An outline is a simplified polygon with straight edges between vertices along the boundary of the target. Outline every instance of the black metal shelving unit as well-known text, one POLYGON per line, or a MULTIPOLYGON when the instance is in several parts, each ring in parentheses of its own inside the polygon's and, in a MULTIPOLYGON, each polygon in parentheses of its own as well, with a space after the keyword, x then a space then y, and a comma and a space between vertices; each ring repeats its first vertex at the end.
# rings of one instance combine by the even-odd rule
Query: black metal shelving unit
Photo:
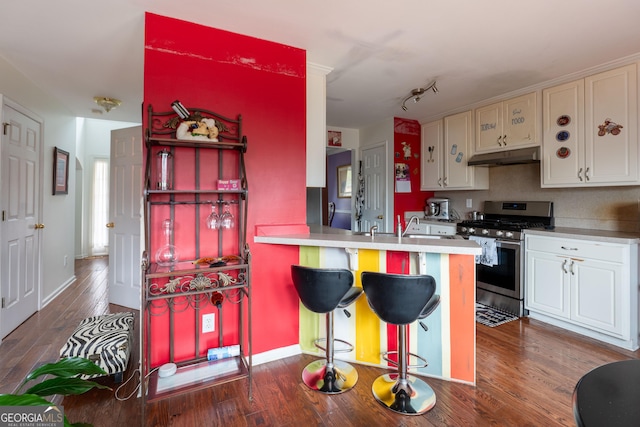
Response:
MULTIPOLYGON (((183 120, 198 122, 204 119, 213 119, 219 132, 216 140, 176 139, 176 130, 183 121, 174 111, 155 111, 149 104, 145 139, 146 161, 144 175, 144 241, 148 252, 144 253, 142 263, 142 300, 141 369, 142 373, 141 392, 145 403, 231 381, 248 378, 248 398, 252 398, 251 301, 251 255, 246 239, 248 188, 244 157, 247 149, 247 139, 242 134, 242 117, 229 118, 205 109, 192 109, 189 117, 183 120), (239 355, 213 361, 208 360, 206 351, 201 348, 202 310, 217 312, 217 347, 223 347, 224 324, 230 317, 223 314, 227 309, 237 320, 239 355), (160 245, 157 236, 163 232, 156 225, 161 215, 175 223, 194 221, 187 236, 180 235, 180 251, 186 253, 188 259, 180 259, 169 265, 156 263, 154 254, 160 245), (215 233, 217 238, 204 238, 204 220, 209 212, 202 207, 234 206, 234 228, 206 232, 208 237, 215 233), (173 182, 170 189, 158 189, 155 183, 155 158, 161 150, 169 150, 173 160, 173 182), (188 333, 193 333, 191 350, 176 349, 176 340, 184 338, 184 332, 177 318, 184 319, 185 315, 192 319, 194 325, 188 333), (170 377, 159 377, 157 366, 152 365, 153 356, 177 365, 177 373, 170 377), (217 189, 217 180, 239 179, 239 188, 233 190, 217 189), (154 328, 161 328, 160 334, 168 337, 168 342, 154 342, 154 328), (168 319, 157 326, 153 320, 163 316, 168 319), (215 259, 210 263, 197 263, 205 257, 215 259), (183 176, 186 170, 188 177, 184 179, 175 176, 179 170, 183 176), (156 346, 167 353, 157 357, 156 346)), ((175 246, 177 232, 171 229, 170 244, 175 246)))

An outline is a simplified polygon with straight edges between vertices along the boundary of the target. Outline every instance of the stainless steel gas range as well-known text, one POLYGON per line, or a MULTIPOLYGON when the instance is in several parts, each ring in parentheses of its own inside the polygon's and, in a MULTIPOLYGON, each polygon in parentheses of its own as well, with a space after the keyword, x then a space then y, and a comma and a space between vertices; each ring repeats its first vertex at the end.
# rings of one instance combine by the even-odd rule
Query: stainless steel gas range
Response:
POLYGON ((463 221, 457 224, 457 234, 465 238, 476 240, 483 248, 483 255, 477 258, 476 266, 477 286, 476 301, 520 316, 526 314, 524 308, 524 230, 530 228, 552 228, 554 223, 552 202, 534 201, 525 202, 509 201, 485 201, 484 206, 484 219, 463 221))

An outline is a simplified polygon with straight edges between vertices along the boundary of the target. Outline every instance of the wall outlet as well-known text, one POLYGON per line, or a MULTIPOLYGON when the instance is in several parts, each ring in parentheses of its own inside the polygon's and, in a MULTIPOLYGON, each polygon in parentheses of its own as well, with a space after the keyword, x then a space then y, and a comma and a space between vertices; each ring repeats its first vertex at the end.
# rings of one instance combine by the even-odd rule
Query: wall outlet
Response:
POLYGON ((215 330, 215 313, 210 313, 212 314, 204 314, 202 317, 202 333, 207 333, 214 332, 215 330))
POLYGON ((466 208, 472 208, 472 200, 473 199, 470 198, 466 199, 466 208))

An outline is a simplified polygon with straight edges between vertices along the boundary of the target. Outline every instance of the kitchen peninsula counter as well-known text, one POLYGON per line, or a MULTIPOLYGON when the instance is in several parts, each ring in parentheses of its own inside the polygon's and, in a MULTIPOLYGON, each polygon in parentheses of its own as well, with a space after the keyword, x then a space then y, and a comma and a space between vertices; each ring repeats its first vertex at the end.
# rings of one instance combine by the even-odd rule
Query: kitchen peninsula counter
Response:
POLYGON ((368 249, 422 253, 438 253, 472 255, 478 255, 482 253, 480 246, 474 241, 463 239, 458 236, 443 236, 405 237, 399 238, 395 236, 379 234, 374 237, 364 235, 345 230, 319 226, 310 226, 309 233, 255 236, 254 241, 258 243, 266 243, 305 246, 362 249, 368 249))
MULTIPOLYGON (((475 255, 481 254, 481 248, 477 243, 454 236, 442 238, 417 237, 413 238, 388 235, 367 236, 349 231, 317 226, 256 226, 255 244, 298 246, 299 265, 320 268, 345 268, 354 272, 355 286, 361 287, 361 272, 366 271, 400 274, 429 274, 435 279, 440 301, 438 308, 421 322, 427 326, 426 331, 415 322, 411 325, 408 340, 411 344, 411 351, 427 359, 428 367, 412 369, 412 373, 475 385, 476 357, 475 352, 475 255)), ((335 357, 351 362, 388 367, 388 363, 380 356, 384 352, 397 350, 395 336, 397 328, 381 321, 368 305, 366 297, 362 297, 348 308, 348 315, 341 310, 334 311, 334 327, 340 338, 354 344, 354 350, 349 353, 339 353, 335 357)), ((315 340, 326 336, 324 316, 308 311, 301 303, 299 309, 299 344, 302 352, 323 356, 314 344, 315 340)), ((291 293, 295 291, 291 283, 291 293)))

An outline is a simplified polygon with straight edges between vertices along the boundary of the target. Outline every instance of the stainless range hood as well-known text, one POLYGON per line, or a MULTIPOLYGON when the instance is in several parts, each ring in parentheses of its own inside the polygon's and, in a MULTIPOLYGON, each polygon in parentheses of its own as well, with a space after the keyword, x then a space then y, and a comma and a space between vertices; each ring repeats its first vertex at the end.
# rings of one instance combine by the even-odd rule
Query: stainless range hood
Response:
POLYGON ((540 151, 539 147, 529 147, 531 148, 526 148, 510 150, 492 153, 484 153, 475 155, 470 158, 468 162, 468 166, 494 166, 533 163, 540 162, 540 151))

